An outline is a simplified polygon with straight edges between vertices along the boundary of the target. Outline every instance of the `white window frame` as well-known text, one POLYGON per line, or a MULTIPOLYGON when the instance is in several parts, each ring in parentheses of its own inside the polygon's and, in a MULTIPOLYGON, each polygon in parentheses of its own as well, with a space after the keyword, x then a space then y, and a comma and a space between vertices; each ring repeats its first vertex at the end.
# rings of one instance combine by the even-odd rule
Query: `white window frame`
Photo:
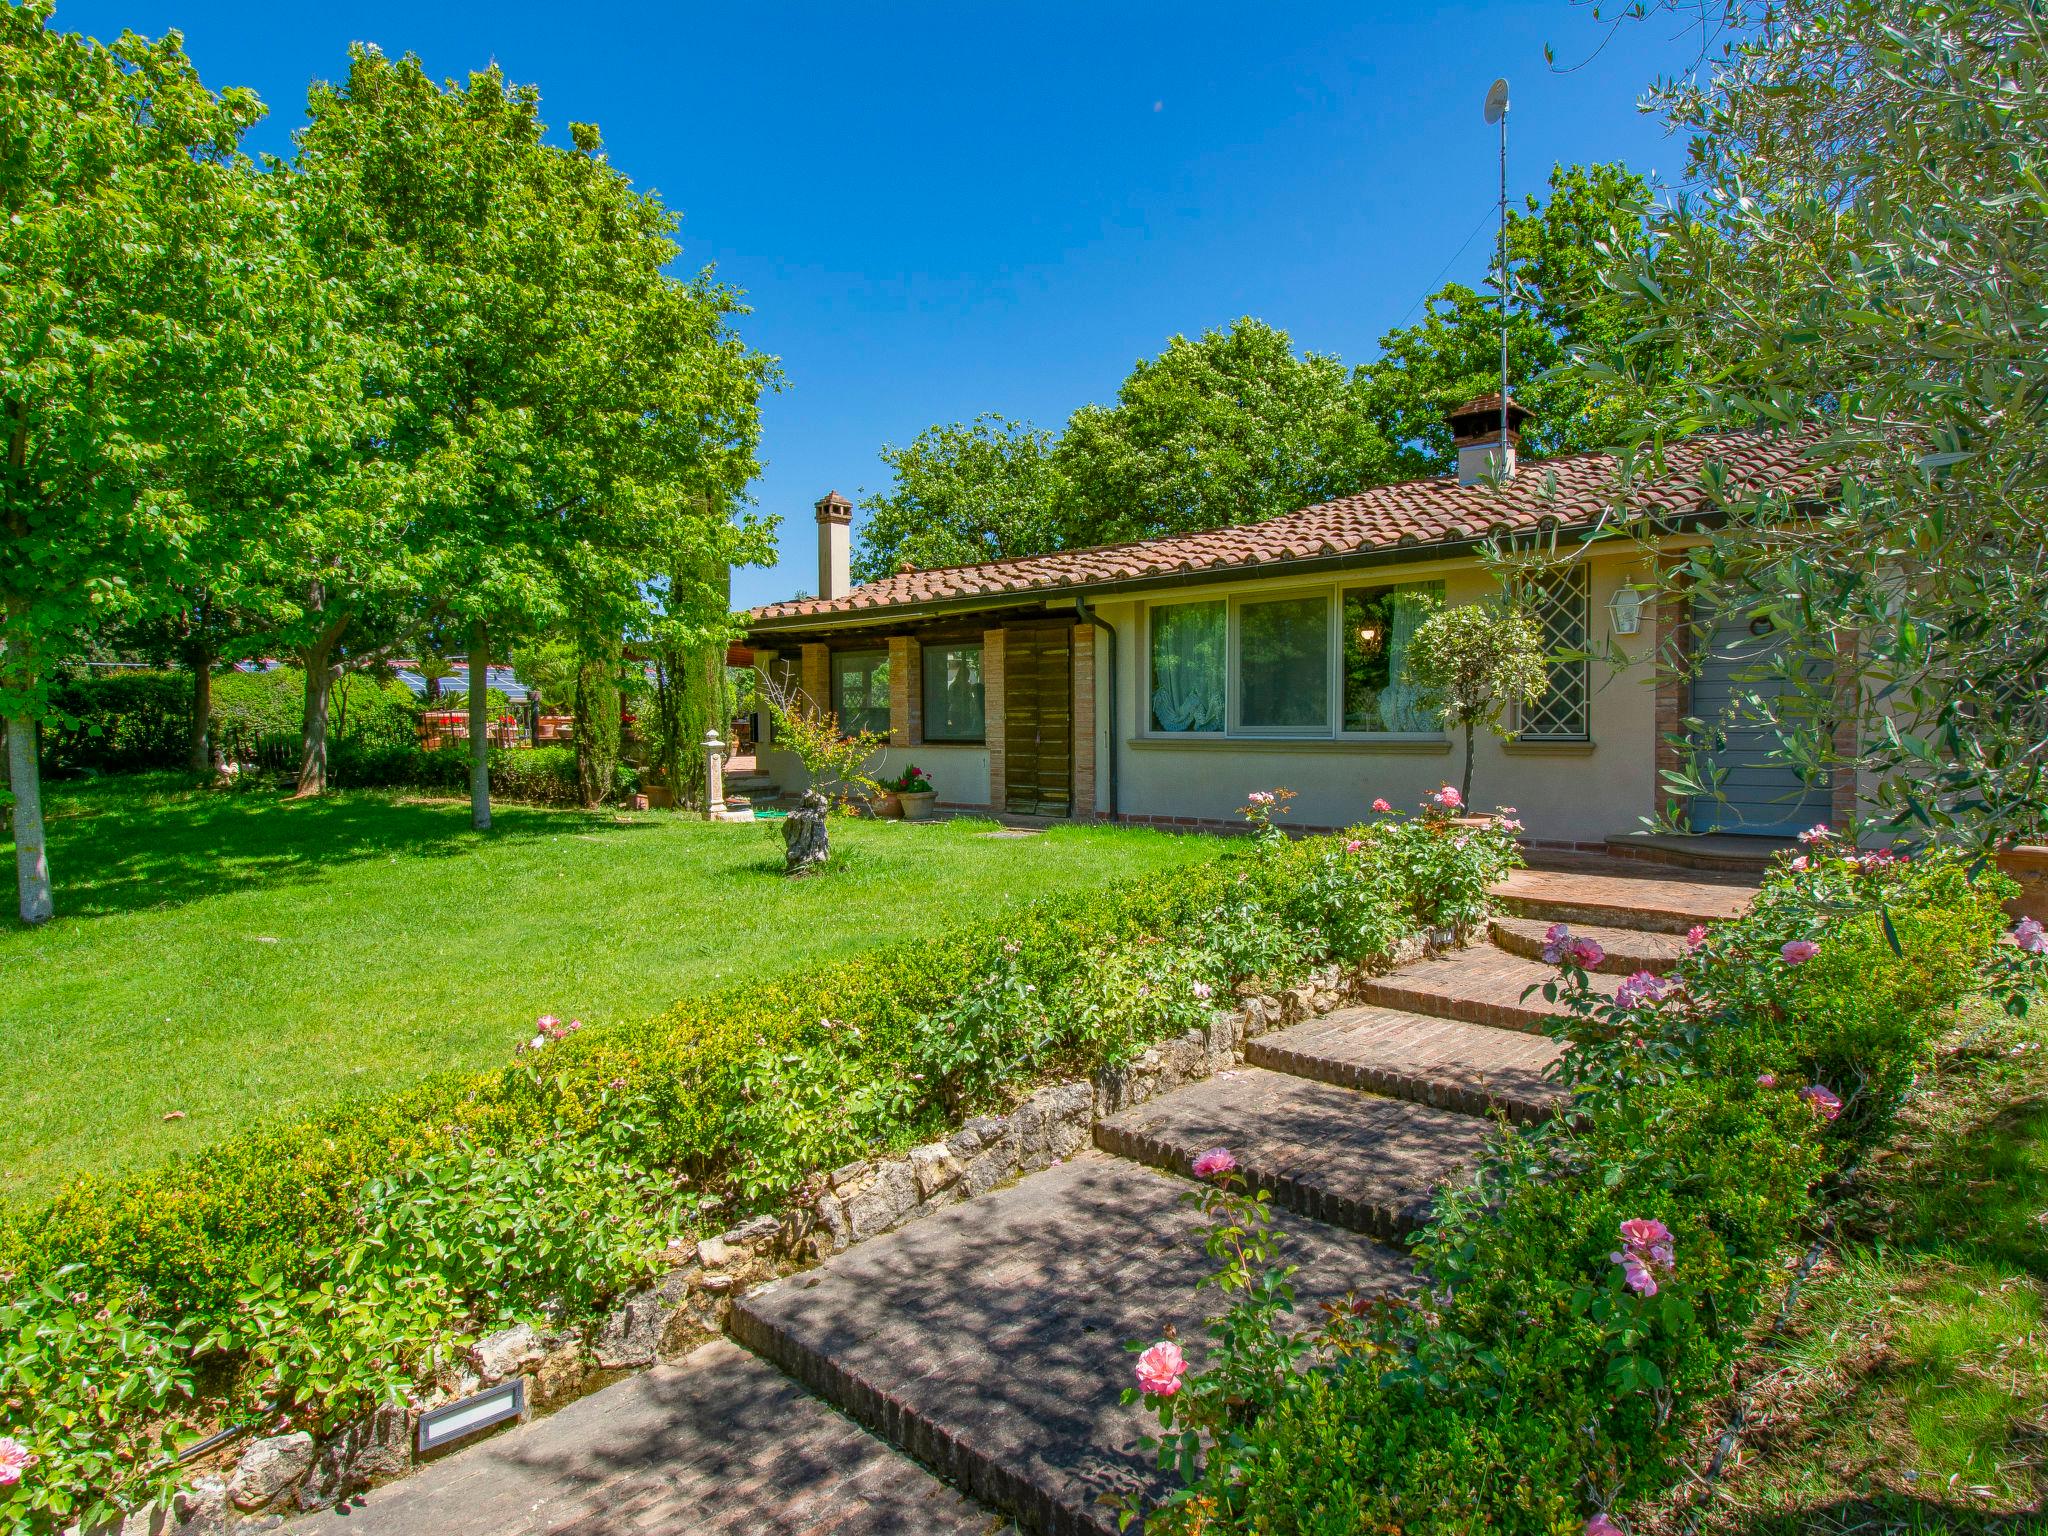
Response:
POLYGON ((1435 743, 1449 740, 1444 731, 1362 731, 1345 728, 1343 721, 1342 599, 1345 593, 1353 591, 1391 590, 1405 587, 1434 586, 1445 589, 1447 602, 1448 583, 1443 576, 1416 579, 1346 579, 1337 584, 1333 601, 1333 616, 1339 631, 1336 638, 1339 649, 1333 657, 1333 718, 1337 727, 1337 739, 1364 744, 1379 743, 1435 743))
POLYGON ((1331 588, 1315 586, 1233 594, 1229 601, 1226 649, 1227 696, 1226 707, 1226 734, 1239 740, 1330 740, 1337 719, 1333 689, 1341 670, 1335 645, 1340 639, 1331 588), (1326 660, 1324 683, 1324 723, 1319 727, 1249 726, 1241 718, 1242 637, 1241 616, 1243 606, 1299 601, 1316 598, 1324 601, 1326 660))
POLYGON ((1137 739, 1158 743, 1236 741, 1279 743, 1294 741, 1340 742, 1362 746, 1443 743, 1449 739, 1442 730, 1414 732, 1354 731, 1343 728, 1343 596, 1346 591, 1425 585, 1447 586, 1445 575, 1406 578, 1349 575, 1318 583, 1271 589, 1232 590, 1214 596, 1190 594, 1143 603, 1142 644, 1138 661, 1137 739), (1246 603, 1295 600, 1320 596, 1325 602, 1327 627, 1326 724, 1321 728, 1246 727, 1241 720, 1241 607, 1246 603), (1151 715, 1153 615, 1159 610, 1199 602, 1226 605, 1225 726, 1221 731, 1175 732, 1155 728, 1151 715))

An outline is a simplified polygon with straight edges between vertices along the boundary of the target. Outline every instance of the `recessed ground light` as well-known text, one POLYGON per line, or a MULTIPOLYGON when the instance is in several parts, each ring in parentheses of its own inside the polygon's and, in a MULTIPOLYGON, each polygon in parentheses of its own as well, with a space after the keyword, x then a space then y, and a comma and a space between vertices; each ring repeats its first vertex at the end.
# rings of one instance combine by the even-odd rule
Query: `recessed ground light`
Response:
POLYGON ((417 1435, 417 1449, 422 1455, 438 1450, 480 1431, 520 1416, 525 1406, 525 1379, 516 1377, 499 1386, 429 1411, 421 1415, 417 1435))

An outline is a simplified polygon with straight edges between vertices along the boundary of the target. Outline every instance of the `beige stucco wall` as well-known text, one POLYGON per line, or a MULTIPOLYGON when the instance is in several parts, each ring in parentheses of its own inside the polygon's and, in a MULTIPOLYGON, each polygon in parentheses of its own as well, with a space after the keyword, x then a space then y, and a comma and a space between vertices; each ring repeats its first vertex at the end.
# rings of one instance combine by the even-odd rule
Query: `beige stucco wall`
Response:
MULTIPOLYGON (((1129 600, 1101 604, 1099 612, 1117 628, 1118 808, 1126 816, 1232 820, 1250 790, 1283 786, 1297 791, 1290 820, 1305 825, 1345 825, 1363 818, 1376 795, 1406 809, 1443 783, 1459 781, 1463 747, 1448 740, 1390 743, 1326 740, 1178 741, 1146 732, 1143 603, 1129 600)), ((1636 830, 1654 800, 1655 695, 1649 662, 1656 639, 1648 609, 1639 635, 1624 639, 1611 636, 1607 601, 1636 565, 1632 552, 1594 558, 1589 573, 1592 636, 1590 744, 1506 744, 1482 731, 1477 738, 1472 797, 1482 807, 1515 805, 1532 841, 1596 845, 1609 835, 1636 830), (1600 659, 1610 644, 1626 651, 1623 666, 1600 659)), ((1496 589, 1493 578, 1473 560, 1382 567, 1324 581, 1277 579, 1151 593, 1146 601, 1442 579, 1448 603, 1477 601, 1496 589)), ((1098 772, 1097 809, 1108 809, 1108 774, 1098 772)), ((1106 762, 1108 743, 1105 719, 1098 760, 1106 762)))
MULTIPOLYGON (((877 779, 896 775, 909 765, 921 768, 932 778, 938 801, 943 805, 987 806, 989 797, 988 751, 984 746, 961 744, 928 744, 912 747, 884 747, 871 762, 869 772, 877 779)), ((761 765, 784 791, 800 794, 809 784, 808 775, 794 753, 772 747, 762 755, 761 765)))

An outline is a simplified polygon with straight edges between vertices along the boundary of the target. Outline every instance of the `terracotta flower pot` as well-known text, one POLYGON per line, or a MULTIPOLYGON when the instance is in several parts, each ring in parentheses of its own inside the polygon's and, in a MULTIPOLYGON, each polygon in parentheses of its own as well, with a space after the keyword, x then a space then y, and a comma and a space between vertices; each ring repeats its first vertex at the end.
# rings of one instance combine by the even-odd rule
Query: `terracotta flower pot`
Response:
POLYGON ((896 798, 900 801, 902 818, 908 821, 923 821, 931 819, 936 796, 933 791, 899 793, 896 798))
POLYGON ((2018 882, 2021 887, 2020 895, 2005 904, 2007 913, 2016 919, 2028 916, 2048 923, 2048 844, 2018 844, 2000 851, 1996 856, 1996 862, 2001 871, 2018 882))
POLYGON ((884 790, 879 793, 875 803, 876 814, 883 819, 898 819, 903 817, 904 811, 900 796, 896 792, 884 790))

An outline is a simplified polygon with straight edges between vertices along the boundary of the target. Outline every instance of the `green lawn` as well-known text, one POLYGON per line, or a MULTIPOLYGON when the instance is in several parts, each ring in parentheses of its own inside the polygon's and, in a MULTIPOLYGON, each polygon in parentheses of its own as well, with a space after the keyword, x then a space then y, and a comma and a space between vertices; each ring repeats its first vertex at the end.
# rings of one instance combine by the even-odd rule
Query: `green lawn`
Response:
POLYGON ((665 813, 627 815, 500 807, 488 838, 470 833, 466 805, 361 792, 296 803, 257 793, 198 793, 157 777, 51 788, 48 835, 60 916, 40 931, 0 926, 0 1047, 11 1104, 0 1122, 0 1198, 36 1197, 77 1169, 108 1170, 194 1149, 253 1118, 401 1085, 439 1067, 499 1064, 542 1012, 592 1023, 647 1017, 674 1001, 756 975, 794 971, 937 927, 997 921, 1004 906, 1214 856, 1215 841, 1117 828, 1058 828, 1031 838, 990 838, 990 823, 835 822, 833 869, 796 883, 781 877, 780 824, 712 826, 665 813))

